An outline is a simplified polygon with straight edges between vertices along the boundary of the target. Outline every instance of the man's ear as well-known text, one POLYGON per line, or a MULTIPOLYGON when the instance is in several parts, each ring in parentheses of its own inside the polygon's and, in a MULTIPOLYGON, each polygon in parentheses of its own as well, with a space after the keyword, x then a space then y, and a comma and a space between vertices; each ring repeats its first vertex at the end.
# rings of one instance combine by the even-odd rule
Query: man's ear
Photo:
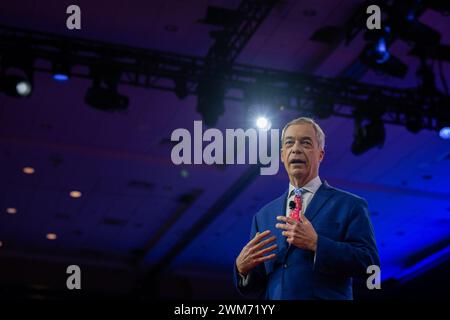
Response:
POLYGON ((281 151, 280 154, 281 162, 284 163, 283 157, 284 149, 282 148, 279 150, 281 151))
POLYGON ((322 162, 323 159, 325 154, 325 151, 322 149, 320 152, 319 162, 322 162))

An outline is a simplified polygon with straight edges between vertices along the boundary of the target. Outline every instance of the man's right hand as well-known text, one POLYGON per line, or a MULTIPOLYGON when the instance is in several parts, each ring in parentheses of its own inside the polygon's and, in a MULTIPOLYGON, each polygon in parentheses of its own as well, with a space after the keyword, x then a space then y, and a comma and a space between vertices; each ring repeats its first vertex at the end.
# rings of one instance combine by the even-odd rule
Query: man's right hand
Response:
POLYGON ((272 236, 264 240, 263 239, 270 234, 270 230, 267 230, 261 233, 256 233, 255 237, 248 242, 244 247, 237 258, 236 263, 237 269, 240 274, 244 276, 248 274, 253 268, 262 263, 271 259, 275 258, 276 254, 274 253, 265 256, 265 254, 271 252, 277 248, 276 244, 270 246, 266 248, 263 248, 267 245, 275 241, 276 237, 272 236))

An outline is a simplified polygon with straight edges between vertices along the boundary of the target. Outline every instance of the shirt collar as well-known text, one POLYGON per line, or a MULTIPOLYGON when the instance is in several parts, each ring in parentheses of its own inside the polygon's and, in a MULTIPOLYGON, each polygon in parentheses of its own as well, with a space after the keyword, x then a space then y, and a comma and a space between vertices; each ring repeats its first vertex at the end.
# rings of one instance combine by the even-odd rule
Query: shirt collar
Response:
MULTIPOLYGON (((317 176, 311 180, 302 187, 304 189, 308 192, 312 193, 314 195, 320 187, 322 184, 321 180, 319 176, 317 176)), ((288 195, 291 195, 292 192, 295 188, 290 182, 289 187, 288 195)))

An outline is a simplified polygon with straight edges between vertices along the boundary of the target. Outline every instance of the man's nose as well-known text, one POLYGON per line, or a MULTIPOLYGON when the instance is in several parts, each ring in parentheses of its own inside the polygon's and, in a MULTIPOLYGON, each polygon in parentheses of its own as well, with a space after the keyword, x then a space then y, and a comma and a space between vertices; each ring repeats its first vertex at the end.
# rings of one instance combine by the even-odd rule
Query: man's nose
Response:
POLYGON ((301 145, 299 141, 296 141, 293 146, 292 151, 294 153, 301 153, 303 151, 301 147, 301 145))

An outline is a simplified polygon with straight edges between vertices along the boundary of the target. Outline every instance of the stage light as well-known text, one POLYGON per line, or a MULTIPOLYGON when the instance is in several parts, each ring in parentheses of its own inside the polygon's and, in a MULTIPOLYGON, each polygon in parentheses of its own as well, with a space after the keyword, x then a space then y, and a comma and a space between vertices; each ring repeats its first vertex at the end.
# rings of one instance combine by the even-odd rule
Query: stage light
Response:
POLYGON ((388 75, 400 78, 404 78, 408 70, 408 66, 391 54, 390 54, 388 50, 384 51, 382 41, 381 44, 378 43, 375 48, 368 46, 365 51, 361 54, 360 59, 364 64, 370 68, 378 71, 388 75))
POLYGON ((435 104, 436 122, 436 128, 439 133, 440 137, 445 140, 450 139, 450 98, 447 96, 441 96, 441 99, 435 104))
POLYGON ((289 101, 283 97, 276 94, 272 88, 267 87, 260 83, 258 83, 250 86, 245 89, 243 102, 247 112, 248 126, 254 127, 260 130, 265 131, 270 130, 273 124, 273 121, 277 122, 277 118, 276 115, 278 110, 282 111, 287 109, 289 101))
POLYGON ((128 107, 129 101, 128 97, 120 94, 114 89, 106 88, 96 85, 94 85, 88 89, 85 98, 85 102, 89 105, 96 109, 104 111, 115 111, 126 110, 128 107))
POLYGON ((104 111, 115 111, 126 110, 128 107, 129 101, 128 97, 117 92, 117 82, 109 80, 110 79, 105 80, 96 78, 98 79, 94 79, 93 84, 88 90, 85 96, 85 103, 96 109, 104 111))
POLYGON ((197 88, 197 106, 196 110, 202 115, 203 120, 207 126, 212 127, 217 123, 218 119, 224 112, 224 102, 225 90, 224 86, 221 81, 217 80, 209 79, 211 80, 204 80, 200 82, 197 88))
POLYGON ((56 81, 60 82, 64 82, 69 80, 69 76, 66 74, 61 73, 57 73, 53 75, 53 79, 56 81))
POLYGON ((383 121, 380 119, 371 119, 368 123, 363 125, 361 119, 355 118, 355 126, 354 139, 351 148, 352 153, 356 155, 360 155, 364 153, 370 149, 376 146, 380 147, 384 144, 385 138, 385 130, 383 121))
POLYGON ((392 31, 390 26, 387 26, 378 32, 366 31, 364 38, 368 42, 361 54, 359 58, 361 62, 371 69, 396 77, 403 78, 406 74, 408 70, 408 66, 391 54, 389 50, 389 44, 392 37, 391 33, 392 31))
POLYGON ((31 85, 28 81, 24 80, 19 80, 16 84, 16 86, 15 86, 17 94, 20 96, 26 97, 27 96, 31 93, 32 89, 31 85))
POLYGON ((450 127, 445 127, 441 128, 439 132, 439 136, 443 139, 447 140, 450 139, 450 127))
POLYGON ((258 117, 256 120, 256 127, 261 130, 266 131, 270 129, 272 124, 271 125, 271 121, 265 117, 258 117))
POLYGON ((381 64, 385 63, 389 58, 390 56, 390 54, 387 49, 386 42, 384 38, 380 37, 377 42, 375 51, 376 51, 375 59, 376 63, 381 64))
POLYGON ((415 21, 415 14, 414 10, 410 10, 407 15, 406 18, 407 21, 412 22, 414 19, 415 21))
POLYGON ((15 54, 8 52, 1 56, 0 60, 1 64, 0 83, 0 90, 4 91, 7 95, 15 97, 28 97, 31 95, 33 87, 33 58, 25 55, 26 50, 22 47, 22 52, 15 54))
POLYGON ((405 125, 407 129, 408 130, 413 133, 417 133, 421 130, 423 129, 423 116, 420 107, 410 107, 407 111, 407 112, 405 116, 405 125))
POLYGON ((175 84, 174 92, 179 99, 185 99, 188 95, 189 93, 186 80, 181 78, 178 78, 174 80, 175 84))
POLYGON ((118 93, 117 89, 122 74, 117 70, 111 69, 103 65, 91 67, 91 72, 90 74, 93 79, 93 84, 87 91, 85 98, 85 103, 96 109, 104 111, 122 111, 128 109, 129 100, 127 96, 118 93))
POLYGON ((59 62, 54 62, 53 65, 52 71, 54 80, 60 82, 65 82, 69 80, 70 78, 70 70, 69 66, 65 63, 59 62))
POLYGON ((24 77, 19 76, 15 75, 7 75, 2 78, 1 83, 1 88, 7 95, 15 97, 27 97, 31 95, 32 89, 32 84, 24 77))

